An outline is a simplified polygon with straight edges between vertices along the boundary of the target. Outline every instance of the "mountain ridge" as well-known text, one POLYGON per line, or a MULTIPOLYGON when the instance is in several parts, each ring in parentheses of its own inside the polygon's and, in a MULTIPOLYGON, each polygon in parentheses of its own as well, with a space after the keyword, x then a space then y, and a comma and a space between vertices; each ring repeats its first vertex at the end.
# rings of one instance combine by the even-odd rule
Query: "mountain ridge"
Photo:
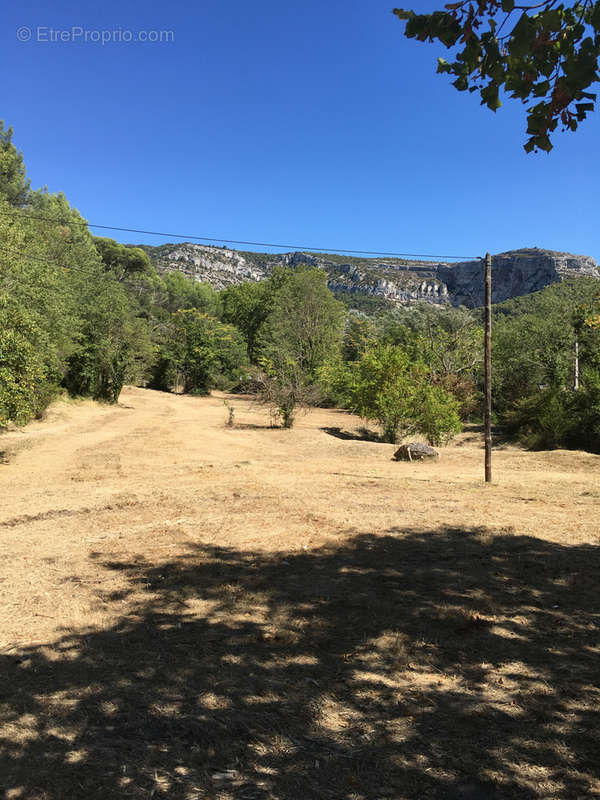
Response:
MULTIPOLYGON (((247 281, 258 281, 268 278, 276 267, 306 265, 321 268, 327 273, 329 287, 336 295, 377 298, 398 305, 407 305, 421 300, 432 304, 477 307, 483 305, 483 259, 453 263, 409 260, 400 258, 369 258, 297 251, 279 254, 259 253, 187 242, 156 246, 140 245, 147 253, 159 273, 179 271, 193 280, 209 283, 218 290, 247 281)), ((522 248, 497 254, 492 257, 492 298, 494 303, 538 291, 548 285, 573 277, 592 277, 600 280, 600 272, 594 259, 588 256, 535 248, 522 248)))

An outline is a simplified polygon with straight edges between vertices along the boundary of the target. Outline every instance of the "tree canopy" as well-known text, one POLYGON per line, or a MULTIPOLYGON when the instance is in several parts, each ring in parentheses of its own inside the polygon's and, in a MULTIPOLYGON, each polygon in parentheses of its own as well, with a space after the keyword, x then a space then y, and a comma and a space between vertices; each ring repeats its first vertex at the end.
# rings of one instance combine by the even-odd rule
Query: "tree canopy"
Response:
POLYGON ((26 176, 26 171, 22 154, 17 150, 12 142, 13 131, 12 127, 5 128, 4 122, 0 119, 0 195, 12 206, 22 207, 27 200, 30 189, 30 183, 26 176))
POLYGON ((118 281, 122 281, 134 273, 150 273, 153 267, 146 252, 142 249, 121 244, 112 239, 103 237, 93 237, 93 241, 106 269, 111 270, 118 281))
POLYGON ((449 49, 455 48, 455 61, 438 58, 438 72, 456 76, 453 85, 460 91, 479 92, 482 104, 495 111, 501 106, 501 90, 527 105, 527 132, 530 136, 524 146, 526 151, 553 149, 550 136, 560 124, 563 130, 575 131, 579 123, 595 108, 596 94, 588 90, 598 81, 598 63, 600 56, 600 2, 585 0, 565 4, 552 0, 519 5, 513 0, 464 0, 446 4, 443 10, 425 14, 398 8, 393 13, 406 23, 405 35, 420 41, 439 41, 449 49))

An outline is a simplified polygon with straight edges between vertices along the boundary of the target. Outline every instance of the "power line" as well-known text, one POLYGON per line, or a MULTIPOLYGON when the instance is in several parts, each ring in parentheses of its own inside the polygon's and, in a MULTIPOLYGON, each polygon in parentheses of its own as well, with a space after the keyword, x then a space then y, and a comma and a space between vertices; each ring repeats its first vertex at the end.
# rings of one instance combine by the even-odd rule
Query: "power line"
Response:
MULTIPOLYGON (((427 254, 421 253, 398 253, 382 251, 344 249, 331 247, 312 247, 301 245, 258 242, 211 237, 192 234, 182 234, 123 227, 93 223, 82 220, 60 220, 33 214, 21 213, 22 217, 61 225, 78 224, 92 228, 115 231, 174 238, 185 240, 192 240, 261 247, 268 247, 300 251, 307 251, 316 253, 347 254, 381 256, 400 258, 424 258, 438 260, 454 259, 477 260, 481 256, 427 254)), ((9 216, 9 212, 0 212, 0 215, 9 216)))

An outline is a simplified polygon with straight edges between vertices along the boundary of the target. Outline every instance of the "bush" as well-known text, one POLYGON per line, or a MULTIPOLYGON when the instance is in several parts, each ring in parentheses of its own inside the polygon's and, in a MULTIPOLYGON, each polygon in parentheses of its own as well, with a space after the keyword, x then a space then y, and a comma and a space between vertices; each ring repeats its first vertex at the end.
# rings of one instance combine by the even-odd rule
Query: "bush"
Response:
POLYGON ((379 345, 364 352, 360 361, 350 367, 354 378, 346 384, 350 397, 350 408, 365 419, 377 421, 381 425, 384 441, 395 443, 399 434, 405 435, 416 429, 415 399, 422 377, 421 364, 411 364, 407 355, 401 348, 389 345, 379 345))
POLYGON ((588 368, 583 371, 581 388, 577 391, 548 388, 517 402, 505 416, 507 432, 515 437, 527 447, 537 450, 562 448, 581 449, 593 452, 600 452, 600 371, 588 368))
POLYGON ((569 431, 567 443, 569 447, 581 448, 593 452, 600 453, 600 369, 585 368, 582 375, 582 388, 574 394, 571 404, 573 412, 574 422, 569 431))
POLYGON ((335 398, 339 404, 358 414, 365 419, 377 421, 382 429, 382 437, 386 442, 395 443, 399 437, 416 432, 422 432, 431 444, 437 445, 445 443, 461 430, 459 411, 461 403, 454 395, 440 384, 431 384, 428 369, 422 362, 413 360, 403 347, 392 345, 376 345, 368 348, 358 361, 345 364, 339 360, 332 360, 320 370, 320 380, 326 394, 335 398))
POLYGON ((574 426, 574 421, 572 415, 571 393, 553 388, 540 391, 537 395, 529 396, 516 402, 511 410, 505 414, 506 427, 509 434, 516 436, 525 446, 534 449, 555 449, 565 445, 571 434, 574 426))
POLYGON ((419 431, 425 435, 429 444, 435 446, 446 444, 456 434, 462 430, 459 414, 460 403, 452 394, 440 386, 432 385, 426 385, 419 392, 417 398, 417 426, 419 431))
POLYGON ((291 428, 294 423, 298 410, 305 410, 319 402, 320 394, 318 388, 306 383, 304 373, 292 362, 288 362, 287 369, 283 369, 281 363, 274 365, 268 362, 262 362, 265 369, 255 371, 253 378, 253 390, 259 402, 268 406, 272 416, 281 418, 283 428, 291 428))

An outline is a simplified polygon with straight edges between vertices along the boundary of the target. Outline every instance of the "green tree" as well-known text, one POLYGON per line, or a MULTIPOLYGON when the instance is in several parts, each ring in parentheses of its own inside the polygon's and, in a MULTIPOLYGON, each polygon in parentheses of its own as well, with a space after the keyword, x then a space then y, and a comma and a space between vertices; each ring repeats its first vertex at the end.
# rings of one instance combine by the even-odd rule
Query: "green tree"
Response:
POLYGON ((5 128, 4 122, 0 119, 0 197, 6 200, 11 206, 20 207, 24 206, 28 199, 30 188, 30 183, 26 176, 26 171, 22 154, 17 150, 12 142, 13 131, 12 127, 5 128))
POLYGON ((477 388, 483 361, 483 328, 475 313, 465 309, 435 307, 427 303, 420 303, 414 306, 396 309, 379 317, 376 321, 377 336, 380 342, 399 346, 415 361, 422 361, 427 368, 430 383, 441 386, 459 401, 461 418, 467 419, 478 409, 481 398, 477 388))
POLYGON ((120 282, 130 277, 136 273, 151 273, 153 268, 147 253, 140 248, 123 245, 110 238, 100 237, 93 237, 94 244, 99 253, 105 268, 111 271, 115 278, 120 282))
POLYGON ((429 444, 435 446, 444 445, 463 429, 462 427, 459 414, 460 404, 458 399, 441 385, 425 383, 419 389, 416 399, 416 428, 425 435, 429 444))
POLYGON ((446 443, 453 435, 461 430, 459 414, 459 401, 441 385, 432 384, 426 363, 420 360, 414 360, 408 351, 401 346, 378 343, 367 348, 358 361, 343 363, 337 360, 326 364, 321 371, 321 378, 328 392, 332 394, 340 404, 368 420, 375 420, 381 426, 383 439, 394 444, 398 438, 417 432, 424 434, 430 443, 437 445, 446 443))
POLYGON ((160 306, 171 314, 179 310, 194 309, 212 316, 219 316, 221 309, 221 302, 218 294, 210 284, 199 282, 187 277, 179 271, 173 271, 162 276, 160 283, 161 296, 159 300, 160 306))
POLYGON ((391 345, 377 345, 364 353, 361 359, 352 366, 352 375, 348 386, 352 410, 365 419, 377 421, 381 425, 384 441, 395 443, 399 435, 406 435, 416 429, 416 402, 419 388, 423 379, 424 371, 423 365, 412 362, 406 352, 399 347, 391 345))
POLYGON ((576 422, 570 432, 570 446, 583 448, 600 453, 600 296, 596 296, 593 300, 587 300, 576 308, 574 316, 575 333, 579 346, 580 365, 581 369, 579 391, 574 392, 573 404, 576 422))
MULTIPOLYGON (((496 306, 492 355, 494 363, 493 382, 494 405, 501 419, 518 403, 547 389, 559 392, 572 389, 574 385, 575 351, 576 332, 574 315, 576 310, 595 289, 596 283, 593 279, 578 279, 547 287, 542 291, 505 302, 496 306)), ((582 359, 585 352, 584 337, 580 334, 582 338, 582 359)))
POLYGON ((31 234, 52 261, 58 265, 68 289, 68 294, 71 317, 68 322, 55 320, 52 324, 59 332, 66 325, 65 335, 67 343, 62 382, 70 392, 115 403, 125 382, 138 382, 145 374, 151 355, 147 325, 137 317, 125 290, 112 270, 107 271, 85 222, 62 194, 54 195, 44 192, 34 192, 30 198, 30 207, 35 210, 31 234), (36 217, 44 218, 41 225, 36 217))
POLYGON ((518 438, 524 446, 534 449, 553 449, 566 446, 576 432, 577 425, 574 414, 572 393, 559 389, 555 386, 549 386, 531 394, 518 398, 504 415, 504 423, 507 431, 518 438))
POLYGON ((320 394, 317 388, 320 371, 325 363, 339 354, 343 333, 344 309, 328 289, 324 271, 314 268, 283 269, 275 272, 269 283, 269 290, 273 292, 271 312, 261 327, 256 340, 257 358, 263 374, 257 379, 258 395, 263 401, 279 411, 285 427, 292 427, 297 407, 315 404, 320 394))
POLYGON ((53 260, 44 240, 38 235, 33 223, 5 200, 0 198, 0 417, 4 425, 9 419, 22 424, 41 413, 57 391, 63 377, 66 362, 76 346, 75 338, 79 329, 76 308, 76 292, 72 275, 53 260))
POLYGON ((588 91, 598 80, 598 60, 600 56, 600 3, 588 0, 564 4, 551 0, 518 5, 514 0, 463 0, 447 4, 445 9, 424 14, 404 9, 394 9, 396 16, 406 23, 405 35, 420 41, 440 41, 447 49, 456 48, 454 61, 438 58, 438 72, 454 75, 453 85, 460 91, 479 92, 482 104, 495 111, 501 106, 501 90, 527 105, 527 130, 529 137, 525 145, 525 151, 553 149, 550 137, 560 123, 563 129, 574 131, 594 108, 596 94, 588 91))
POLYGON ((147 327, 143 321, 135 317, 124 291, 117 281, 105 279, 96 283, 93 298, 87 298, 82 311, 82 325, 75 352, 70 358, 64 381, 65 385, 72 394, 90 396, 98 400, 116 403, 125 383, 138 383, 145 375, 152 357, 152 352, 147 327))
POLYGON ((11 309, 5 293, 0 292, 0 429, 11 421, 17 424, 23 424, 42 412, 55 394, 56 387, 48 379, 48 372, 41 353, 35 345, 39 335, 35 323, 24 308, 11 309), (11 324, 5 324, 9 318, 11 324))
POLYGON ((257 354, 259 332, 272 311, 274 296, 274 289, 271 280, 256 282, 247 282, 231 286, 221 292, 220 297, 222 305, 222 320, 238 328, 246 340, 250 359, 255 362, 257 354))
POLYGON ((307 383, 315 383, 319 369, 333 354, 339 351, 343 335, 344 309, 327 287, 327 276, 322 270, 315 268, 285 269, 273 277, 280 284, 276 290, 271 313, 262 328, 259 347, 261 357, 277 364, 294 363, 307 383))
POLYGON ((208 393, 212 388, 231 389, 243 379, 248 362, 246 346, 242 336, 237 329, 195 309, 180 309, 172 315, 167 338, 163 345, 153 385, 157 388, 169 390, 182 383, 184 392, 208 393))
POLYGON ((582 369, 582 385, 580 391, 573 393, 573 409, 575 413, 576 424, 570 427, 568 446, 588 450, 600 454, 600 362, 594 367, 587 365, 582 369))
POLYGON ((359 360, 362 355, 371 344, 373 344, 377 337, 377 329, 373 320, 360 312, 350 312, 347 316, 345 326, 342 350, 343 357, 345 361, 354 361, 359 360))
POLYGON ((0 128, 0 343, 0 425, 12 420, 21 424, 41 413, 62 385, 72 392, 115 402, 125 381, 142 379, 152 356, 146 320, 141 319, 114 271, 106 269, 93 242, 86 223, 63 195, 29 190, 22 159, 11 143, 12 131, 0 128))
POLYGON ((583 366, 600 367, 600 295, 588 299, 592 292, 590 291, 588 297, 582 298, 582 302, 575 306, 572 319, 576 338, 580 347, 580 361, 583 366))
POLYGON ((579 279, 548 287, 540 292, 500 304, 496 310, 494 353, 495 368, 494 381, 495 406, 506 431, 528 446, 535 448, 576 447, 596 451, 600 450, 600 331, 588 324, 593 320, 595 303, 589 300, 596 290, 596 281, 579 279), (575 389, 576 357, 580 366, 579 387, 575 389))

